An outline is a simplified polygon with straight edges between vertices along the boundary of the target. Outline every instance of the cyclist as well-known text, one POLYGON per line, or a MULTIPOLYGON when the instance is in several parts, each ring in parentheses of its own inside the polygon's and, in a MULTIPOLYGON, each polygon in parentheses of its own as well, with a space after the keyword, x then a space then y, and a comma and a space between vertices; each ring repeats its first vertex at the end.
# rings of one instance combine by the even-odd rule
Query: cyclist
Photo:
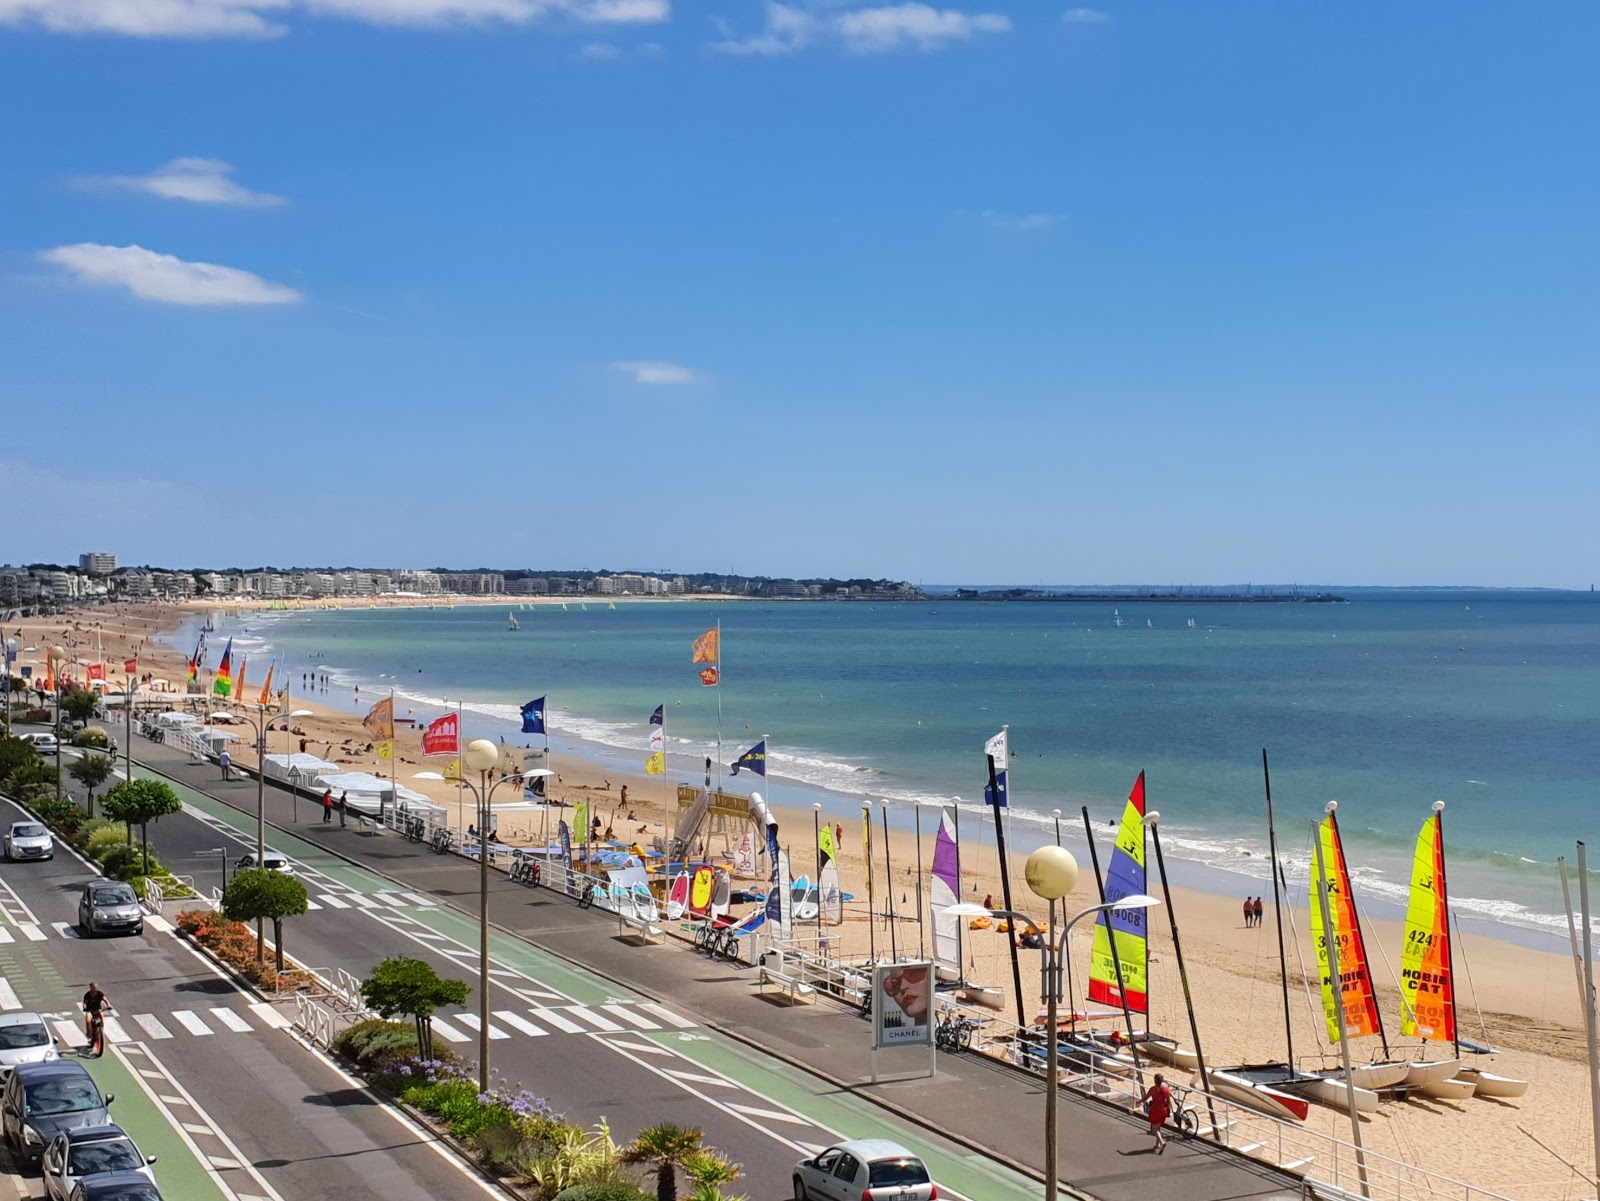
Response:
POLYGON ((106 994, 100 990, 97 983, 91 982, 82 999, 82 1004, 85 1015, 85 1028, 90 1046, 90 1053, 97 1057, 103 1055, 104 1047, 104 1013, 112 1007, 106 994))

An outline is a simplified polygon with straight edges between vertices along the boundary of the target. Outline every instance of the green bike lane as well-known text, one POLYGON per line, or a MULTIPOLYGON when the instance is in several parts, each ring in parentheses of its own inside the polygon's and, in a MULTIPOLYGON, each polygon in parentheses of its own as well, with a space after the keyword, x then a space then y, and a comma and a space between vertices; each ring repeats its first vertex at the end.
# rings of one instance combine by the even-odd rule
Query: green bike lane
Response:
MULTIPOLYGON (((622 1057, 657 1080, 667 1093, 681 1092, 712 1108, 760 1142, 769 1178, 777 1159, 790 1166, 800 1156, 842 1138, 882 1137, 901 1142, 924 1159, 943 1189, 982 1201, 1038 1198, 1041 1184, 1001 1163, 940 1136, 822 1078, 713 1029, 698 1025, 657 1030, 632 1029, 571 1035, 590 1044, 597 1074, 604 1077, 605 1055, 622 1057)), ((375 938, 390 946, 403 939, 401 952, 435 960, 475 985, 478 920, 445 904, 395 906, 376 899, 421 898, 415 888, 357 865, 312 840, 327 835, 319 816, 304 835, 290 825, 268 826, 268 847, 289 855, 319 910, 285 924, 285 950, 317 968, 362 971, 354 955, 340 956, 339 931, 356 931, 358 944, 370 953, 375 938), (371 906, 357 905, 348 892, 369 899, 371 906), (330 908, 330 899, 343 899, 346 907, 330 908)), ((647 996, 497 928, 491 928, 491 971, 498 988, 547 1004, 610 1006, 656 1002, 670 1005, 671 997, 647 996)), ((254 817, 167 775, 140 768, 135 773, 164 779, 178 791, 188 813, 203 824, 213 847, 228 839, 254 847, 254 817)), ((495 872, 491 879, 496 898, 511 902, 546 890, 524 890, 495 872)), ((357 847, 400 843, 394 834, 362 835, 352 829, 337 834, 357 847)), ((505 1028, 506 1038, 490 1042, 493 1063, 519 1059, 510 1046, 516 1032, 505 1028)), ((687 949, 652 948, 648 954, 689 955, 687 949)), ((460 899, 477 907, 477 887, 460 899)), ((172 845, 171 833, 161 830, 162 846, 172 845)), ((194 831, 182 841, 194 850, 194 831)), ((521 1010, 537 1019, 541 1009, 521 1010)), ((723 1147, 738 1159, 740 1148, 723 1147)), ((453 1023, 463 1015, 443 1013, 453 1023)), ((204 877, 197 882, 210 895, 204 877)))

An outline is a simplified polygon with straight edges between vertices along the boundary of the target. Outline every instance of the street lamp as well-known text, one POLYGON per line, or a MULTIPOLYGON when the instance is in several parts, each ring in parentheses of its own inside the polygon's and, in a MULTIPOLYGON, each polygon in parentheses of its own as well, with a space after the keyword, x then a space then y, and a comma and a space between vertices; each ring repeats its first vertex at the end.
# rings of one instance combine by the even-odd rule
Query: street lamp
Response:
POLYGON ((1114 910, 1144 909, 1160 904, 1160 900, 1144 894, 1134 894, 1086 908, 1068 920, 1057 938, 1055 932, 1057 903, 1071 893, 1078 880, 1079 866, 1071 852, 1057 845, 1046 845, 1035 850, 1025 863, 1025 880, 1032 893, 1048 901, 1051 938, 1046 943, 1047 1042, 1045 1128, 1046 1201, 1058 1201, 1058 1021, 1059 983, 1062 961, 1066 962, 1068 996, 1072 994, 1069 940, 1072 927, 1080 920, 1091 915, 1114 910))
MULTIPOLYGON (((261 704, 259 708, 258 720, 239 714, 230 716, 246 722, 256 733, 258 787, 256 868, 262 868, 265 864, 264 823, 264 794, 266 735, 275 722, 313 715, 313 711, 298 710, 269 719, 265 717, 266 704, 261 704)), ((258 958, 263 954, 264 940, 264 919, 258 919, 258 958)))
MULTIPOLYGON (((487 774, 499 763, 499 747, 488 739, 477 739, 468 744, 462 757, 466 768, 479 772, 480 782, 478 786, 463 778, 460 783, 473 792, 477 805, 478 819, 477 823, 480 866, 480 940, 479 957, 480 989, 479 1016, 480 1092, 488 1092, 490 1087, 490 997, 488 894, 489 879, 488 830, 491 800, 495 790, 509 780, 522 780, 526 772, 516 772, 501 777, 490 786, 487 774)), ((440 773, 425 772, 414 775, 416 779, 445 780, 440 773)))

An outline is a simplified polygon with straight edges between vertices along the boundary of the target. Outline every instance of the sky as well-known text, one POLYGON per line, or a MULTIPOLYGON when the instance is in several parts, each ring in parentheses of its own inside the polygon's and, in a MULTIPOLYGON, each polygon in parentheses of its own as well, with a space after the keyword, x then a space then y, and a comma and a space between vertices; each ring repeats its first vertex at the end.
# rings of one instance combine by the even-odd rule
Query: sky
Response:
POLYGON ((1587 3, 1333 6, 1281 0, 1070 4, 1025 0, 0 0, 0 497, 0 561, 61 561, 105 549, 129 563, 582 567, 940 581, 1456 583, 1587 587, 1600 570, 1600 138, 1599 8, 1587 3))

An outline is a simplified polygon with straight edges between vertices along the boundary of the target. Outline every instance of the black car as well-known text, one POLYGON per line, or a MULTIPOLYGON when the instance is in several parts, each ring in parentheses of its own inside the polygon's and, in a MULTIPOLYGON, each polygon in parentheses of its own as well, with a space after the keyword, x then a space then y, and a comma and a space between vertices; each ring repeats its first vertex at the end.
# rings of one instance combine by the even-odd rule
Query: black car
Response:
POLYGON ((78 1182, 71 1194, 70 1201, 163 1201, 162 1195, 157 1187, 142 1175, 125 1172, 97 1174, 78 1182))
POLYGON ((38 1166, 46 1147, 61 1131, 78 1126, 98 1126, 110 1123, 111 1095, 102 1096, 97 1084, 81 1064, 61 1061, 18 1066, 11 1074, 0 1093, 0 1130, 19 1164, 38 1166))

